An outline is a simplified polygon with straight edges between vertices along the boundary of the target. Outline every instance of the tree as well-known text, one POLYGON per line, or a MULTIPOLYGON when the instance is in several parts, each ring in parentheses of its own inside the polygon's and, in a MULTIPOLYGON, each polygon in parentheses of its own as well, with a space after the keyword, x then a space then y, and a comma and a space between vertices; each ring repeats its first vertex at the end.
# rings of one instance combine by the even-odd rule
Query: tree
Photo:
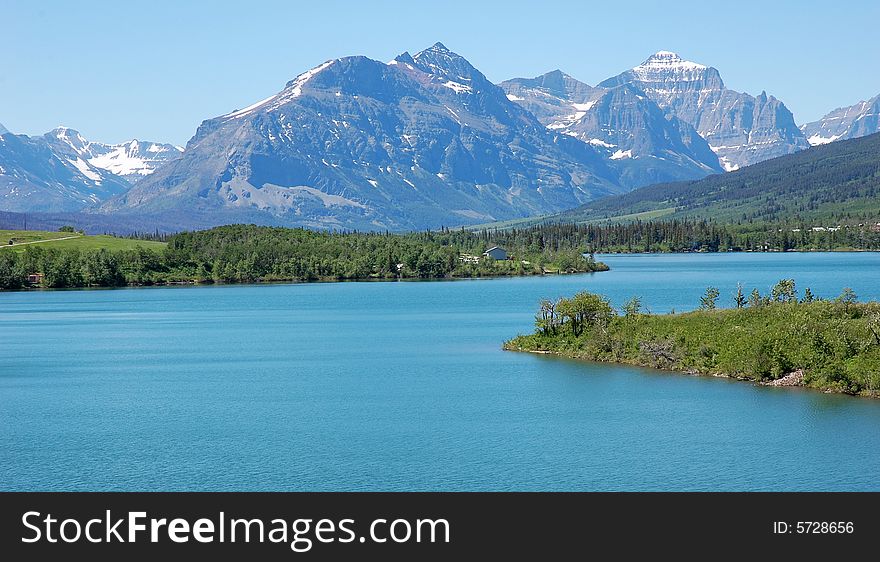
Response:
POLYGON ((700 309, 705 310, 714 310, 716 307, 716 303, 720 293, 719 289, 715 287, 707 287, 705 294, 701 298, 700 309))
POLYGON ((16 256, 13 252, 0 252, 0 289, 16 289, 20 288, 24 285, 27 278, 21 271, 17 264, 16 256))
POLYGON ((736 306, 736 308, 740 309, 744 307, 747 303, 747 299, 744 294, 743 288, 741 283, 737 283, 737 291, 734 297, 734 301, 736 306))
POLYGON ((636 296, 632 296, 623 306, 623 312, 626 317, 630 317, 637 316, 640 312, 642 307, 642 303, 640 298, 636 296))
POLYGON ((809 303, 814 302, 815 298, 810 288, 808 287, 804 290, 804 295, 801 302, 804 303, 809 303))
POLYGON ((549 299, 542 299, 539 304, 540 307, 539 312, 536 316, 536 327, 544 333, 548 335, 556 333, 559 322, 556 309, 558 304, 549 299))
POLYGON ((556 311, 563 320, 567 319, 574 335, 579 336, 583 331, 585 327, 599 325, 608 321, 614 314, 608 300, 598 295, 587 292, 581 292, 569 299, 560 299, 556 306, 556 311))
POLYGON ((756 308, 762 305, 762 298, 759 291, 755 288, 750 294, 748 301, 751 308, 756 308))
POLYGON ((781 279, 771 290, 771 297, 773 301, 786 303, 797 302, 797 294, 795 282, 793 279, 781 279))
POLYGON ((874 337, 876 345, 880 345, 880 311, 874 310, 869 314, 868 321, 868 327, 874 337))
POLYGON ((843 289, 841 294, 835 301, 835 302, 843 304, 845 313, 849 315, 850 306, 858 301, 856 294, 851 288, 847 287, 843 289))
POLYGON ((74 227, 69 225, 66 225, 61 227, 57 230, 60 232, 69 233, 74 233, 75 231, 74 227))

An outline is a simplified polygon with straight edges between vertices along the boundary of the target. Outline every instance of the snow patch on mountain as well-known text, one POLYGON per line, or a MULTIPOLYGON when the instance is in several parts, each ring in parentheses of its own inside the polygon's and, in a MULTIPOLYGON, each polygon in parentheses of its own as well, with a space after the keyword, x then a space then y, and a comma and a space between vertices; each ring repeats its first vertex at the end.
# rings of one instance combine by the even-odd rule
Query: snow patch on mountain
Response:
POLYGON ((579 112, 586 112, 596 104, 598 100, 594 100, 586 103, 572 103, 572 107, 573 107, 579 112))
POLYGON ((451 89, 457 93, 470 93, 474 90, 469 86, 453 81, 449 80, 442 85, 451 89))
POLYGON ((93 181, 98 185, 102 184, 102 179, 100 175, 93 170, 87 163, 80 158, 67 158, 67 161, 71 163, 76 169, 86 177, 93 181))
POLYGON ((719 161, 726 172, 730 172, 739 169, 740 166, 730 161, 730 159, 725 156, 720 156, 719 161))
POLYGON ((599 138, 593 138, 588 141, 590 145, 597 146, 605 148, 613 148, 618 145, 608 143, 599 138))
POLYGON ((160 162, 172 159, 178 156, 183 150, 179 147, 168 145, 162 145, 155 143, 140 143, 136 139, 127 143, 109 146, 109 151, 89 159, 89 163, 94 166, 124 177, 135 176, 146 176, 154 172, 160 162))
POLYGON ((840 140, 856 138, 870 134, 880 132, 880 95, 866 101, 861 101, 851 106, 838 108, 828 113, 818 121, 802 125, 800 129, 807 137, 808 142, 814 146, 840 140))
POLYGON ((245 115, 250 113, 266 104, 276 98, 279 94, 275 94, 268 97, 251 105, 239 110, 236 110, 224 116, 225 117, 237 117, 245 115))
POLYGON ((179 156, 183 149, 169 144, 133 140, 118 144, 106 144, 87 140, 78 131, 65 127, 58 127, 43 137, 85 176, 95 182, 102 178, 98 172, 102 170, 132 181, 152 173, 162 164, 179 156))
POLYGON ((661 78, 667 78, 672 73, 678 81, 692 81, 701 80, 709 67, 695 62, 682 59, 678 54, 668 51, 659 51, 647 59, 640 65, 635 67, 631 70, 640 81, 655 81, 661 78))
POLYGON ((221 117, 224 118, 239 118, 248 115, 265 106, 270 105, 266 109, 274 109, 302 95, 302 89, 304 85, 316 75, 336 62, 335 59, 326 62, 299 75, 292 81, 280 92, 242 109, 236 110, 221 117))
POLYGON ((807 139, 810 145, 814 146, 826 144, 833 142, 839 139, 842 135, 833 135, 829 137, 824 137, 817 133, 811 136, 807 139))

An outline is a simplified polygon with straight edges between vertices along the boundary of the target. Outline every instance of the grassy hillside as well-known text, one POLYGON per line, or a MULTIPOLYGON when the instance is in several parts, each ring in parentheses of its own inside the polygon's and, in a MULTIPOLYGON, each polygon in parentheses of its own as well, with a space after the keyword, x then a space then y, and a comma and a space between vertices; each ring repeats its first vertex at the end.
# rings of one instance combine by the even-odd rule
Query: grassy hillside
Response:
POLYGON ((4 230, 0 229, 0 245, 7 246, 10 242, 14 245, 36 242, 40 242, 73 236, 80 236, 76 233, 49 231, 15 230, 4 230))
POLYGON ((118 250, 128 250, 136 248, 142 248, 160 250, 166 246, 166 242, 122 238, 106 235, 87 235, 72 239, 54 241, 43 244, 45 246, 62 249, 97 250, 97 249, 118 250))
POLYGON ((74 232, 24 231, 17 230, 0 230, 0 250, 23 252, 28 248, 36 246, 47 248, 79 250, 97 250, 101 249, 114 250, 127 250, 138 248, 160 250, 167 245, 163 242, 121 238, 107 235, 84 235, 74 232))
POLYGON ((545 218, 549 222, 597 222, 606 220, 619 221, 642 219, 704 218, 726 223, 748 222, 789 223, 812 221, 818 224, 843 222, 848 224, 880 221, 880 133, 857 139, 835 142, 764 162, 733 172, 711 176, 695 181, 651 185, 623 195, 604 198, 567 212, 545 218))

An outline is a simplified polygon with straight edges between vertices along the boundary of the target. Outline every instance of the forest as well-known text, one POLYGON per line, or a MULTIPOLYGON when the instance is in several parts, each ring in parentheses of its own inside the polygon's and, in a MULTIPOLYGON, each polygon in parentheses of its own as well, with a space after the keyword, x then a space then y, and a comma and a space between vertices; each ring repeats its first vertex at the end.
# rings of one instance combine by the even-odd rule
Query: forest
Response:
POLYGON ((399 279, 419 279, 541 274, 545 273, 602 271, 608 268, 593 258, 596 253, 880 250, 880 230, 876 226, 815 228, 809 225, 743 224, 719 224, 710 220, 679 219, 611 224, 545 224, 519 228, 470 230, 450 229, 402 234, 347 232, 320 232, 304 229, 235 225, 158 237, 144 234, 139 237, 167 242, 164 248, 99 249, 65 249, 34 245, 20 252, 0 247, 0 289, 18 289, 30 286, 27 276, 38 273, 43 277, 37 285, 48 288, 137 285, 177 283, 399 279), (497 245, 508 251, 509 260, 495 261, 481 258, 484 250, 497 245))
POLYGON ((343 232, 328 232, 248 225, 230 225, 203 231, 182 233, 167 237, 165 249, 87 250, 63 249, 33 245, 19 251, 0 249, 0 289, 19 289, 34 285, 49 288, 219 282, 236 283, 291 281, 394 279, 425 279, 601 271, 607 269, 582 248, 570 243, 544 247, 522 244, 511 238, 505 247, 509 259, 498 261, 481 256, 487 249, 498 244, 476 234, 461 230, 402 234, 343 232))
POLYGON ((582 248, 594 253, 772 251, 880 250, 880 226, 875 224, 845 225, 838 227, 836 222, 824 227, 813 223, 735 223, 725 224, 703 219, 676 219, 652 221, 636 221, 612 224, 548 224, 501 230, 483 230, 476 232, 483 240, 492 241, 500 245, 511 244, 536 250, 582 248))
POLYGON ((880 302, 860 303, 852 290, 846 289, 834 300, 817 299, 807 287, 801 296, 793 279, 783 279, 767 294, 740 286, 731 290, 730 307, 719 308, 720 289, 708 286, 696 310, 687 313, 649 314, 639 298, 634 297, 616 311, 603 296, 585 292, 566 298, 541 301, 536 317, 534 334, 519 336, 503 344, 507 350, 551 353, 596 361, 622 363, 703 375, 724 376, 774 385, 807 386, 826 391, 880 397, 880 302))

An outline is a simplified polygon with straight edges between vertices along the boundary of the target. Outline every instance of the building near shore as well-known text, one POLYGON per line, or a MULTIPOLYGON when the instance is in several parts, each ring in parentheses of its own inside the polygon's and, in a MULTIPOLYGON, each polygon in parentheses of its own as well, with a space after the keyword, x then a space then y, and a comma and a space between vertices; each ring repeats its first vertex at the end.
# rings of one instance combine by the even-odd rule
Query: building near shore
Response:
POLYGON ((497 246, 495 246, 482 253, 484 257, 494 260, 499 261, 507 260, 508 256, 506 250, 497 246))

